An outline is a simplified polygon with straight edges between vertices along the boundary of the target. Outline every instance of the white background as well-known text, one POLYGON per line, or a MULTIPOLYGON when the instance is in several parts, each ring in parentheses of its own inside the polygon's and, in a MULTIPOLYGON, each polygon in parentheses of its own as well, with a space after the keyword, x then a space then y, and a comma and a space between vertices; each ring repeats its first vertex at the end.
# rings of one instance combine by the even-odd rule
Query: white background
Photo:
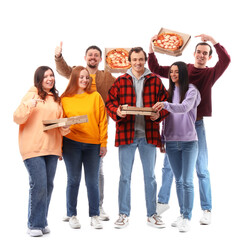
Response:
MULTIPOLYGON (((54 56, 54 49, 59 42, 63 40, 63 55, 69 65, 85 65, 84 57, 86 48, 91 45, 97 45, 104 51, 105 47, 129 47, 142 46, 147 53, 150 39, 153 35, 157 34, 162 27, 190 34, 192 39, 181 57, 172 57, 156 53, 160 64, 169 65, 178 59, 190 63, 194 62, 193 52, 196 44, 200 40, 193 37, 198 34, 204 33, 212 36, 226 48, 231 57, 232 61, 229 67, 213 88, 213 117, 205 119, 209 152, 209 167, 211 175, 213 203, 212 222, 211 226, 200 226, 199 221, 201 214, 197 182, 197 176, 194 177, 195 189, 195 197, 191 231, 185 234, 180 234, 177 229, 171 228, 170 223, 178 217, 179 212, 174 185, 173 185, 170 204, 172 208, 164 214, 163 219, 168 227, 161 230, 146 226, 146 215, 143 179, 143 175, 138 153, 133 169, 132 182, 132 207, 129 227, 122 230, 113 229, 113 223, 118 215, 118 186, 119 172, 117 150, 114 146, 115 125, 111 120, 109 126, 109 134, 108 153, 104 160, 105 184, 105 193, 104 208, 111 218, 110 222, 104 222, 104 230, 94 230, 90 226, 85 185, 83 180, 80 188, 78 208, 78 213, 82 227, 80 230, 73 230, 65 223, 60 220, 65 213, 65 198, 66 176, 64 162, 59 162, 55 182, 55 186, 49 212, 49 223, 52 233, 43 237, 50 239, 79 239, 83 238, 96 239, 129 239, 133 233, 148 239, 154 238, 185 239, 210 239, 222 237, 227 238, 240 239, 241 233, 241 177, 242 160, 241 155, 241 61, 241 8, 240 1, 177 0, 169 1, 154 0, 144 1, 132 0, 112 1, 106 0, 78 1, 70 0, 66 1, 58 0, 26 1, 9 0, 0 2, 0 30, 1 92, 0 96, 1 116, 1 150, 0 187, 1 191, 0 204, 0 230, 1 239, 25 239, 29 237, 26 233, 28 190, 28 175, 20 156, 18 146, 18 126, 13 122, 12 115, 22 98, 33 83, 34 72, 39 65, 47 65, 55 69, 54 56)), ((161 169, 163 161, 163 155, 158 152, 156 171, 158 190, 161 184, 161 169)), ((67 80, 58 75, 55 71, 57 86, 61 94, 67 84, 67 80)), ((216 52, 207 64, 213 67, 217 60, 216 52)), ((162 81, 167 87, 167 80, 162 81)), ((101 62, 100 69, 105 67, 101 62)))

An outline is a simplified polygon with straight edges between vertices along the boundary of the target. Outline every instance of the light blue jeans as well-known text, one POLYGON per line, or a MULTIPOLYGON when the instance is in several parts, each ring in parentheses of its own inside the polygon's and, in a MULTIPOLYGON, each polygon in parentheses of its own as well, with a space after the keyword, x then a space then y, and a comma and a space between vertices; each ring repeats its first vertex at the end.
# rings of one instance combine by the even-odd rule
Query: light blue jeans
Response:
POLYGON ((156 160, 156 145, 148 144, 145 138, 135 138, 133 143, 128 145, 123 145, 119 146, 119 163, 120 169, 119 192, 119 213, 129 216, 131 207, 130 205, 131 197, 130 189, 132 169, 134 161, 136 148, 138 148, 143 169, 145 188, 146 205, 147 211, 147 216, 149 217, 156 213, 156 197, 157 185, 154 171, 156 160))
POLYGON ((174 141, 166 143, 166 151, 169 158, 170 164, 175 177, 176 183, 177 195, 180 208, 180 212, 185 219, 191 219, 193 206, 194 197, 193 174, 195 167, 197 157, 198 153, 198 145, 197 141, 186 142, 174 141))
POLYGON ((42 230, 48 225, 47 218, 49 205, 53 189, 53 183, 56 171, 58 156, 50 155, 45 156, 35 157, 24 160, 25 165, 29 174, 29 187, 30 185, 29 194, 28 219, 28 229, 37 229, 42 230))
MULTIPOLYGON (((198 120, 195 124, 196 129, 198 137, 198 157, 196 163, 196 170, 199 182, 200 202, 202 210, 211 210, 212 208, 211 188, 210 179, 210 175, 208 169, 208 155, 206 139, 205 129, 203 120, 198 120)), ((166 153, 164 160, 162 171, 162 185, 159 191, 158 198, 158 202, 163 203, 168 203, 169 201, 172 182, 173 174, 171 170, 169 160, 166 153)))

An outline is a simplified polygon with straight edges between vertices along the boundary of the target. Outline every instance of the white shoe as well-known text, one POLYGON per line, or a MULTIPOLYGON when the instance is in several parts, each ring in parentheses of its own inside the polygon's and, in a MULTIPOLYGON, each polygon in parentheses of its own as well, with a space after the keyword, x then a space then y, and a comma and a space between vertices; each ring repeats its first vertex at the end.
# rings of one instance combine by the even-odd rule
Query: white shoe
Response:
POLYGON ((156 209, 157 215, 160 215, 170 208, 168 204, 158 203, 157 204, 156 209))
POLYGON ((180 223, 181 224, 183 220, 183 216, 181 215, 173 222, 172 222, 171 226, 174 227, 179 227, 180 223))
POLYGON ((119 217, 119 219, 114 223, 115 227, 115 228, 122 229, 120 228, 124 228, 129 224, 129 220, 128 217, 124 214, 120 214, 119 217))
POLYGON ((66 222, 70 222, 69 221, 71 217, 70 217, 66 215, 64 217, 63 215, 62 221, 66 222))
POLYGON ((191 227, 190 226, 190 220, 186 219, 182 219, 184 220, 179 224, 178 228, 180 233, 181 232, 185 232, 189 231, 191 227))
POLYGON ((156 214, 152 215, 154 216, 148 217, 147 222, 147 224, 153 227, 160 228, 165 228, 165 225, 160 216, 157 216, 156 214))
POLYGON ((91 226, 96 229, 102 229, 103 228, 102 224, 99 219, 99 216, 94 216, 92 217, 91 218, 91 226))
POLYGON ((203 212, 203 216, 200 220, 200 224, 203 225, 209 225, 211 222, 211 211, 207 210, 204 210, 203 212))
POLYGON ((28 229, 27 233, 32 237, 38 237, 43 236, 43 232, 41 230, 37 229, 28 229))
POLYGON ((47 225, 42 231, 43 234, 47 234, 50 233, 50 229, 47 225))
POLYGON ((102 221, 108 221, 111 219, 109 217, 105 212, 103 208, 103 207, 100 206, 99 210, 100 212, 99 219, 102 221))
POLYGON ((79 221, 76 216, 72 216, 69 221, 69 223, 70 227, 74 229, 78 229, 82 227, 81 226, 79 222, 79 221))

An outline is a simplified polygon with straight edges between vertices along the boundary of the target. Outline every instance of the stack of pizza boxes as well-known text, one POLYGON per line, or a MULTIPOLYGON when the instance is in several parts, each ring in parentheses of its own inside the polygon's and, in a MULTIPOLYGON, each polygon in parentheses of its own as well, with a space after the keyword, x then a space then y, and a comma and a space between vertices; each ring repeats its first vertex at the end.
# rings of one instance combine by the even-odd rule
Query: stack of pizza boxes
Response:
POLYGON ((169 29, 163 28, 161 28, 158 34, 159 36, 162 33, 173 33, 177 34, 182 37, 183 41, 183 45, 178 49, 174 51, 170 50, 167 50, 160 47, 154 45, 154 51, 160 53, 169 55, 174 56, 181 56, 183 51, 188 44, 190 40, 191 36, 187 34, 179 32, 174 31, 169 29))

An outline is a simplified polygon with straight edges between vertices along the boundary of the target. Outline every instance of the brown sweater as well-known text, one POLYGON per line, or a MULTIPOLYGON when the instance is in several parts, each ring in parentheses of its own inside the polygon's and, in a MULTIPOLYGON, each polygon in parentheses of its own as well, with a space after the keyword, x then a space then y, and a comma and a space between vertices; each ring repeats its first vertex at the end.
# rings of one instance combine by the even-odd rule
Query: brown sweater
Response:
MULTIPOLYGON (((98 70, 96 73, 96 85, 97 91, 102 97, 104 101, 105 103, 106 101, 107 97, 109 89, 110 89, 116 78, 111 75, 111 73, 105 70, 98 70)), ((71 67, 67 65, 66 61, 64 60, 63 56, 59 57, 60 58, 55 57, 56 69, 59 74, 69 79, 70 76, 72 72, 72 69, 76 66, 71 67)))

